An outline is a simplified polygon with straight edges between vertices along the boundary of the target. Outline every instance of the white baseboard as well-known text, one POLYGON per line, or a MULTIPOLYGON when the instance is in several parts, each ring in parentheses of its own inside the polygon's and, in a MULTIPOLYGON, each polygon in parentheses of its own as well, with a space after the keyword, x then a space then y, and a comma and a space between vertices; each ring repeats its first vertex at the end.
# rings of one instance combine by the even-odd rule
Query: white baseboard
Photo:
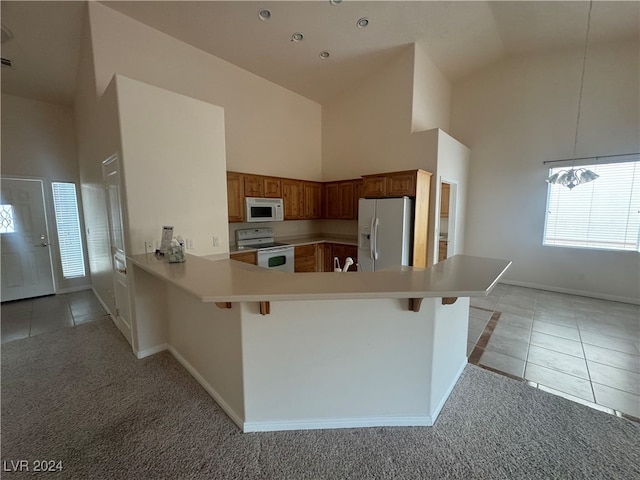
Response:
POLYGON ((113 317, 113 316, 110 310, 106 304, 100 296, 92 285, 91 289, 98 300, 99 302, 108 314, 113 317))
POLYGON ((169 349, 168 345, 166 344, 162 344, 140 351, 134 351, 135 354, 138 359, 141 359, 149 356, 169 349))
POLYGON ((636 305, 640 305, 640 298, 635 298, 618 296, 605 294, 601 294, 596 292, 584 291, 564 288, 560 287, 544 285, 527 282, 512 280, 501 279, 499 283, 530 288, 559 293, 563 293, 568 294, 586 297, 606 300, 632 304, 636 305))
POLYGON ((225 402, 223 398, 199 373, 191 364, 170 345, 166 345, 169 351, 198 382, 225 412, 240 429, 243 429, 243 421, 241 417, 225 402))
POLYGON ((452 382, 446 391, 442 398, 440 402, 436 407, 434 411, 432 411, 432 417, 434 422, 435 422, 451 393, 458 381, 468 362, 466 356, 465 356, 464 360, 461 366, 455 376, 452 382))
POLYGON ((383 416, 381 417, 364 417, 342 418, 333 419, 331 418, 275 421, 257 422, 244 422, 243 433, 256 432, 298 430, 330 429, 351 428, 360 428, 388 426, 433 426, 433 418, 430 416, 383 416))

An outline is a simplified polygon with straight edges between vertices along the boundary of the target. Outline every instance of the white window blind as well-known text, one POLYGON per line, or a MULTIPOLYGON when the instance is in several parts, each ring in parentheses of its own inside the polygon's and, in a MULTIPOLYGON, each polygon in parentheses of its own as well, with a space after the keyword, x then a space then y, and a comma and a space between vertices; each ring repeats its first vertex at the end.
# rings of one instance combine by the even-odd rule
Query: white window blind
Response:
MULTIPOLYGON (((544 245, 581 247, 586 248, 639 251, 640 213, 640 161, 601 164, 595 165, 580 165, 598 174, 599 178, 591 182, 579 185, 571 190, 564 186, 555 184, 549 184, 547 210, 545 225, 544 245)), ((551 175, 568 167, 549 169, 551 175)))
POLYGON ((85 276, 85 266, 79 218, 75 184, 71 183, 53 182, 52 187, 55 213, 58 235, 58 241, 64 278, 72 278, 85 276))

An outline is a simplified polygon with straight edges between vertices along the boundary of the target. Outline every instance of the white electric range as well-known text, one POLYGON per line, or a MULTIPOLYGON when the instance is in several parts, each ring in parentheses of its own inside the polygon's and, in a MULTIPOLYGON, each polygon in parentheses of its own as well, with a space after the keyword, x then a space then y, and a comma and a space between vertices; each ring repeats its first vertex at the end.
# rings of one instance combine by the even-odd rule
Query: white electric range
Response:
POLYGON ((238 250, 249 249, 257 249, 257 265, 264 268, 293 273, 294 271, 294 249, 293 245, 286 244, 275 242, 272 228, 268 227, 260 228, 236 230, 236 239, 238 250))

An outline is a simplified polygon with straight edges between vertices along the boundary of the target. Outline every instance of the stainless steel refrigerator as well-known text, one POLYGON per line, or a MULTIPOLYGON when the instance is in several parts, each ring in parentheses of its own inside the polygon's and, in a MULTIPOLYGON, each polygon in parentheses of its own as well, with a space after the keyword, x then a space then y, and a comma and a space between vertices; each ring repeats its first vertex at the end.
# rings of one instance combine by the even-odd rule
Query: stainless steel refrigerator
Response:
POLYGON ((411 260, 412 236, 412 218, 413 208, 412 199, 407 197, 399 198, 377 199, 360 199, 358 217, 358 270, 366 272, 401 265, 409 265, 411 260))

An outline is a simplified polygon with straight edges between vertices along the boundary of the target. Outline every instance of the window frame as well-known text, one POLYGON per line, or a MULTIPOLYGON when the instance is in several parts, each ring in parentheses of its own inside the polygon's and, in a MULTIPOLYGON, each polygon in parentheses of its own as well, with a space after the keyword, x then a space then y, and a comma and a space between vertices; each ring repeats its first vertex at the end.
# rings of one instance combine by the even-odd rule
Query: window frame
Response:
MULTIPOLYGON (((550 224, 549 219, 551 212, 552 189, 557 188, 566 189, 571 192, 567 187, 559 185, 547 184, 544 224, 542 242, 542 247, 553 247, 613 252, 640 252, 640 231, 638 235, 635 246, 630 248, 616 248, 599 245, 590 245, 565 243, 567 244, 548 243, 548 235, 550 224)), ((634 179, 637 179, 640 174, 640 154, 630 154, 626 155, 615 155, 601 160, 597 158, 579 159, 581 162, 565 162, 549 167, 548 172, 548 176, 554 174, 554 170, 567 169, 572 167, 594 169, 600 166, 614 164, 618 164, 635 163, 634 174, 634 179), (620 157, 627 157, 623 159, 620 157)), ((629 213, 633 210, 633 197, 640 194, 640 182, 632 180, 630 188, 631 196, 629 202, 625 207, 629 213)), ((631 222, 627 216, 625 227, 627 230, 631 222)), ((589 215, 592 216, 593 208, 589 206, 589 215)), ((588 243, 590 240, 582 239, 580 243, 588 243)), ((574 190, 583 186, 578 185, 574 190)), ((593 181, 598 182, 599 178, 593 181)))

